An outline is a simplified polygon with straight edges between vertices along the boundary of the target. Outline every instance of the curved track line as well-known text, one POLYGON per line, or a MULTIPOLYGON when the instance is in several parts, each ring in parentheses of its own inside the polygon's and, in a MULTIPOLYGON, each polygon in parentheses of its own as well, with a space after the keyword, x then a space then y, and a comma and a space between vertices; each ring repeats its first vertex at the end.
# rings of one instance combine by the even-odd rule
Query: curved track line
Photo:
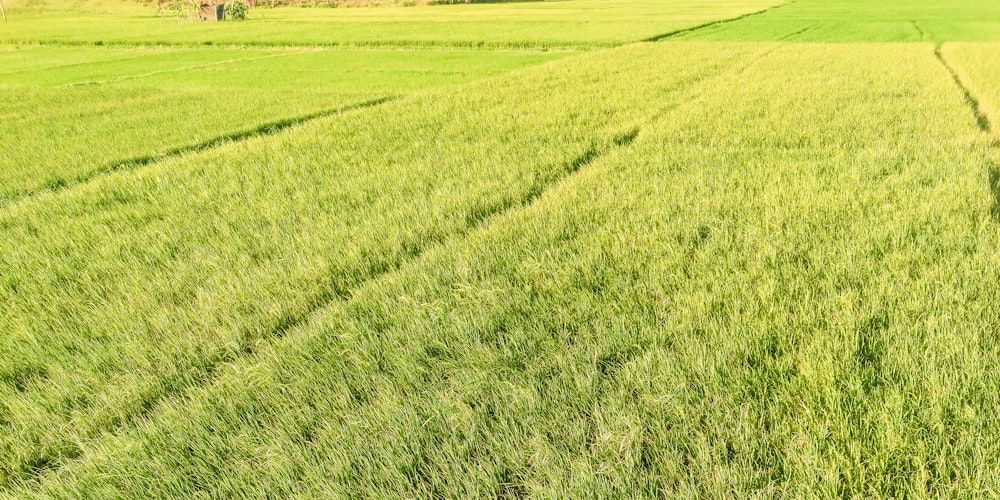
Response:
POLYGON ((160 154, 143 155, 120 161, 113 162, 82 175, 67 179, 60 179, 57 184, 26 192, 6 200, 0 199, 0 209, 7 208, 47 193, 57 193, 64 192, 115 173, 123 171, 134 171, 158 162, 190 153, 195 153, 215 148, 229 143, 243 141, 258 137, 274 135, 287 129, 318 119, 359 109, 374 107, 395 100, 396 96, 387 96, 349 105, 267 123, 250 129, 215 137, 199 143, 174 148, 160 154))
POLYGON ((744 14, 733 18, 718 20, 687 28, 677 30, 658 35, 642 40, 645 42, 656 42, 671 38, 680 35, 738 21, 772 11, 793 4, 794 0, 767 8, 762 10, 744 14))

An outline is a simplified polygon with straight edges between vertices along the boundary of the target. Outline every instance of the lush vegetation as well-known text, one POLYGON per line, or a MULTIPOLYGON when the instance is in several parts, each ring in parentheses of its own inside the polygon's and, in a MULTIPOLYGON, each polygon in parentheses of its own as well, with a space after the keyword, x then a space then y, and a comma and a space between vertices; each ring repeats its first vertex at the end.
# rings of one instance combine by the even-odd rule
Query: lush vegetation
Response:
POLYGON ((374 105, 415 90, 479 78, 558 58, 559 54, 500 52, 488 58, 471 51, 439 51, 415 52, 376 50, 247 50, 143 48, 121 49, 35 47, 0 51, 2 78, 0 85, 0 134, 5 140, 0 152, 0 206, 41 191, 63 188, 111 171, 131 169, 167 157, 263 132, 270 133, 309 119, 357 107, 374 105))
MULTIPOLYGON (((0 495, 13 498, 218 497, 991 497, 1000 489, 1000 342, 1000 133, 1000 44, 1000 15, 986 2, 877 2, 802 0, 776 7, 766 2, 673 2, 575 1, 443 7, 255 10, 236 28, 143 21, 110 47, 63 46, 59 40, 90 43, 121 21, 101 12, 145 12, 141 6, 84 2, 84 14, 58 13, 50 37, 28 47, 0 47, 0 495), (363 44, 379 38, 397 49, 264 47, 260 44, 363 44), (193 47, 206 37, 246 47, 193 47), (594 49, 580 52, 537 50, 569 46, 594 49), (264 27, 258 39, 247 39, 249 25, 264 27)), ((15 7, 24 24, 0 31, 0 39, 22 40, 48 12, 15 7)))

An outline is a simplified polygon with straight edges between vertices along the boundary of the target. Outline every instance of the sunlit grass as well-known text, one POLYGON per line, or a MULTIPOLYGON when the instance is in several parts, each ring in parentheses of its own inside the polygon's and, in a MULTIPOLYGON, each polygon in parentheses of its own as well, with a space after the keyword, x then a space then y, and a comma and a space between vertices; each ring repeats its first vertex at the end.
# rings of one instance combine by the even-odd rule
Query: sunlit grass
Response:
POLYGON ((256 21, 208 26, 154 20, 140 6, 81 0, 70 14, 50 0, 27 10, 13 0, 11 29, 0 25, 0 40, 33 39, 47 45, 0 48, 0 496, 16 498, 499 498, 993 497, 999 489, 1000 235, 1000 64, 994 44, 962 41, 999 39, 994 8, 979 1, 917 3, 799 0, 780 7, 760 2, 567 1, 415 8, 258 10, 256 21), (270 44, 392 45, 397 49, 266 48, 270 44), (688 29, 664 41, 596 49, 688 29), (210 41, 228 47, 174 47, 210 41))
MULTIPOLYGON (((574 496, 849 496, 870 494, 919 496, 986 495, 996 487, 996 374, 1000 350, 991 340, 1000 316, 998 237, 984 180, 985 141, 951 81, 926 46, 827 47, 789 45, 768 56, 746 55, 747 62, 689 89, 681 104, 642 124, 637 139, 559 182, 529 207, 493 217, 467 235, 446 239, 399 270, 373 280, 243 360, 228 365, 206 386, 158 408, 146 425, 100 441, 42 486, 45 493, 63 495, 214 496, 574 496)), ((679 49, 672 45, 638 49, 632 57, 663 58, 679 49)))
POLYGON ((732 0, 707 2, 699 0, 569 0, 403 7, 351 8, 258 8, 251 10, 249 20, 236 23, 196 23, 159 18, 152 7, 142 10, 130 5, 119 12, 57 12, 11 14, 9 23, 0 29, 0 43, 151 44, 190 45, 213 44, 258 45, 358 45, 541 48, 571 48, 604 47, 636 41, 717 20, 731 18, 780 4, 781 0, 732 0))
POLYGON ((305 119, 389 97, 398 97, 421 89, 465 82, 562 57, 566 54, 499 52, 486 57, 480 52, 461 51, 311 50, 132 49, 60 48, 35 47, 0 52, 0 137, 0 206, 38 191, 63 188, 98 175, 232 136, 254 132, 260 128, 305 119))
POLYGON ((13 480, 80 452, 80 443, 140 415, 162 398, 211 376, 218 365, 235 359, 287 328, 327 301, 350 294, 353 288, 450 236, 467 230, 483 217, 519 205, 631 132, 638 119, 679 99, 682 89, 737 62, 748 49, 736 48, 675 59, 665 72, 647 72, 649 65, 660 64, 655 53, 629 48, 465 87, 434 92, 370 110, 319 120, 275 137, 251 140, 113 175, 9 207, 0 216, 5 238, 0 243, 0 297, 10 307, 0 318, 0 373, 8 432, 0 440, 4 471, 13 480), (618 85, 626 82, 636 90, 626 96, 617 92, 618 85), (623 57, 622 65, 605 66, 608 57, 623 57))

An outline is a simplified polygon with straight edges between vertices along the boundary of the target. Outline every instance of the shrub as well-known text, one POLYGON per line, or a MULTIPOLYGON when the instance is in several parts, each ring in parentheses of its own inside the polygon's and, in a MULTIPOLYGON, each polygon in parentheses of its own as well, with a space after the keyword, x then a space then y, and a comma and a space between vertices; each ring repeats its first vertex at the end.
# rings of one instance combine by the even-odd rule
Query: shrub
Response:
POLYGON ((249 8, 247 4, 240 0, 235 0, 226 3, 224 8, 225 14, 227 20, 243 20, 247 19, 249 8))

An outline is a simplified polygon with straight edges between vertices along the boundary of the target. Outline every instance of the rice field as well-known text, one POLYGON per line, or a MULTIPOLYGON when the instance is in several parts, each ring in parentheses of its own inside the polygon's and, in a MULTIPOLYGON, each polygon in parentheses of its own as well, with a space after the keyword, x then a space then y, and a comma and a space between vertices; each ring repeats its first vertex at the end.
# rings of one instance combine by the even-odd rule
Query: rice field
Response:
POLYGON ((91 0, 12 4, 0 37, 0 498, 611 498, 994 497, 1000 492, 1000 145, 1000 10, 984 1, 703 1, 587 0, 410 7, 257 7, 245 23, 200 24, 161 19, 152 5, 91 0))
POLYGON ((271 134, 304 121, 382 103, 419 90, 483 78, 562 57, 556 53, 499 52, 486 59, 482 53, 464 50, 438 51, 283 49, 274 50, 173 48, 142 48, 112 49, 36 46, 0 51, 2 105, 0 131, 6 145, 0 152, 0 206, 39 192, 55 190, 119 170, 130 170, 169 157, 261 134, 271 134))

